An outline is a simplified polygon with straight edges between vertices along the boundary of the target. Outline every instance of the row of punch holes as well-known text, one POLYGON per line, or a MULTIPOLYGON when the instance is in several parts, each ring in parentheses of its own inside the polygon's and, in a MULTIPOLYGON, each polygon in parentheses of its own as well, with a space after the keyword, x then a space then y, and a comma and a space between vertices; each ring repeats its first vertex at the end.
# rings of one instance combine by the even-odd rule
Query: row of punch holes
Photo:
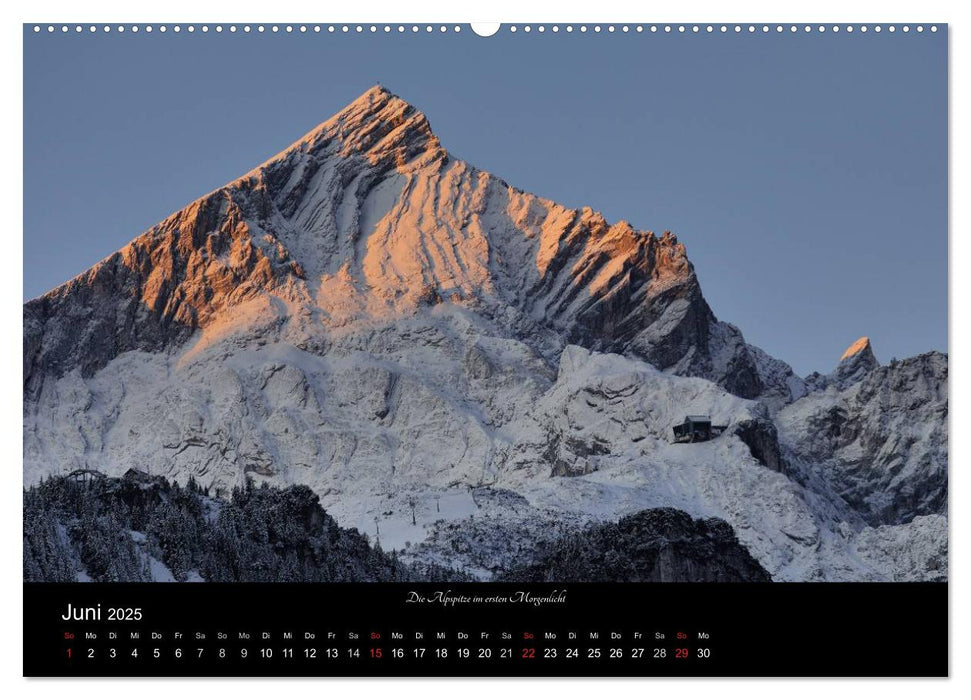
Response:
MULTIPOLYGON (((508 25, 505 29, 510 33, 598 33, 667 33, 696 34, 729 33, 767 34, 771 32, 782 33, 852 33, 911 32, 938 31, 938 26, 910 25, 780 25, 696 25, 568 25, 508 25)), ((461 33, 462 25, 261 25, 138 25, 107 25, 33 25, 33 32, 87 33, 154 33, 196 33, 222 32, 235 33, 345 33, 461 33)), ((501 29, 496 25, 472 26, 472 32, 482 36, 490 36, 501 29)))

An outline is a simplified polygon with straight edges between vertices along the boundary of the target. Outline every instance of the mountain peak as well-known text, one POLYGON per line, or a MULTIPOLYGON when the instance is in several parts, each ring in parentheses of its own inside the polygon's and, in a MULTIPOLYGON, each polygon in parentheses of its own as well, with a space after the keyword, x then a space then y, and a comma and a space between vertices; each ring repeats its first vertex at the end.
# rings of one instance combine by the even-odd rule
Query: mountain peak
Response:
POLYGON ((324 124, 340 123, 349 126, 359 125, 370 121, 389 107, 396 112, 414 112, 420 114, 417 109, 395 94, 380 84, 376 84, 352 101, 330 118, 324 124))
POLYGON ((358 99, 359 100, 381 96, 398 97, 380 83, 377 83, 364 92, 358 99))
POLYGON ((373 163, 388 161, 400 169, 410 164, 425 164, 442 158, 445 153, 428 120, 422 112, 380 84, 375 84, 332 117, 313 130, 289 149, 309 147, 313 150, 317 146, 335 142, 341 156, 363 155, 373 163))
POLYGON ((874 354, 868 337, 864 336, 855 341, 843 354, 835 371, 830 375, 840 389, 844 389, 859 381, 880 364, 874 354))
POLYGON ((629 352, 658 366, 723 382, 729 390, 751 399, 763 390, 758 370, 738 330, 718 323, 705 299, 683 245, 669 231, 659 237, 623 222, 612 225, 591 208, 571 209, 517 189, 461 160, 449 158, 422 112, 381 85, 373 85, 332 117, 271 159, 164 220, 110 258, 26 310, 25 375, 38 377, 38 391, 45 373, 62 374, 79 365, 89 376, 129 349, 156 352, 181 345, 200 329, 207 339, 193 346, 195 354, 229 334, 245 335, 279 311, 282 331, 301 346, 378 321, 418 314, 442 301, 486 314, 513 335, 527 333, 546 356, 555 357, 559 341, 611 352, 629 352), (73 326, 60 320, 99 308, 87 326, 73 326), (251 317, 234 311, 243 304, 257 310, 251 317), (289 305, 284 313, 271 300, 283 297, 289 305))
POLYGON ((850 345, 843 354, 840 359, 841 362, 859 354, 869 352, 872 356, 872 349, 869 337, 863 336, 850 345))

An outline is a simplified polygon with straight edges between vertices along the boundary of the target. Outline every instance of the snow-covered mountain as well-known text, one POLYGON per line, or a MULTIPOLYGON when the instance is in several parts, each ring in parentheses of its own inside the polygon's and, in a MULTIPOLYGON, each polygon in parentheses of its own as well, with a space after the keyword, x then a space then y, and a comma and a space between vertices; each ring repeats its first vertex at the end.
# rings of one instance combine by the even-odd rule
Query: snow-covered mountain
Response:
POLYGON ((835 371, 829 377, 811 377, 809 383, 817 390, 781 410, 776 418, 784 444, 789 446, 793 459, 804 462, 803 469, 819 476, 873 525, 907 523, 920 516, 947 512, 947 479, 948 357, 935 351, 880 367, 866 337, 847 350, 835 371))
POLYGON ((658 236, 526 193, 446 153, 420 111, 378 86, 263 165, 172 215, 93 268, 24 307, 24 482, 87 465, 115 475, 134 467, 228 491, 248 475, 282 484, 308 484, 340 524, 379 536, 385 549, 407 547, 406 555, 449 561, 480 573, 503 571, 530 539, 655 507, 676 507, 696 518, 723 517, 763 567, 779 580, 934 578, 946 576, 946 356, 908 361, 908 373, 855 361, 830 377, 797 378, 788 365, 747 344, 738 329, 714 317, 682 244, 669 232, 658 236), (729 429, 712 442, 670 445, 671 427, 689 413, 709 414, 729 429), (821 443, 818 412, 843 409, 852 431, 821 443))

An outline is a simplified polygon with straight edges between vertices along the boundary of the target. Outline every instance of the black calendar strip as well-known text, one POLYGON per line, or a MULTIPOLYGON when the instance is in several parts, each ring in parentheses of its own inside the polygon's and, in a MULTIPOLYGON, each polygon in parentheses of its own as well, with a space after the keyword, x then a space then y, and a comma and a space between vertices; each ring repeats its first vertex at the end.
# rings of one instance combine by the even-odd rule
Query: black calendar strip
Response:
POLYGON ((947 584, 502 584, 199 584, 25 584, 25 676, 812 676, 947 676, 947 584))

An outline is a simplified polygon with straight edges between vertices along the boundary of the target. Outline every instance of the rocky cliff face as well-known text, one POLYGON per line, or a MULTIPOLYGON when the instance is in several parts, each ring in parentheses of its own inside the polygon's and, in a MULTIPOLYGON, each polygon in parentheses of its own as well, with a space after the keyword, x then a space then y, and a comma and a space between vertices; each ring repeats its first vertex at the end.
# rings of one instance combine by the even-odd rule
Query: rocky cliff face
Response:
POLYGON ((917 516, 947 513, 948 424, 948 356, 934 352, 880 366, 865 338, 847 351, 836 370, 829 377, 816 378, 814 391, 782 410, 777 417, 783 442, 796 458, 824 477, 826 483, 872 525, 908 523, 917 516))
POLYGON ((505 568, 520 549, 555 527, 569 530, 657 507, 676 507, 696 518, 722 518, 775 580, 875 580, 940 576, 941 542, 946 546, 946 428, 946 358, 907 361, 891 368, 869 367, 865 352, 854 353, 833 376, 799 379, 786 364, 745 343, 739 330, 714 318, 683 246, 672 234, 655 235, 523 192, 447 154, 419 110, 377 87, 268 162, 169 217, 87 272, 24 307, 24 481, 29 484, 46 475, 88 465, 118 476, 133 467, 183 481, 192 476, 215 494, 226 494, 250 477, 277 485, 308 484, 340 524, 380 537, 383 547, 447 566, 455 562, 485 578, 505 568), (689 413, 709 414, 729 430, 709 443, 671 445, 671 427, 689 413))
POLYGON ((502 576, 502 580, 520 582, 573 581, 660 582, 767 582, 771 580, 768 574, 737 541, 730 526, 719 519, 694 520, 683 512, 668 508, 643 511, 623 518, 617 523, 599 525, 556 542, 535 563, 514 568, 502 576))

